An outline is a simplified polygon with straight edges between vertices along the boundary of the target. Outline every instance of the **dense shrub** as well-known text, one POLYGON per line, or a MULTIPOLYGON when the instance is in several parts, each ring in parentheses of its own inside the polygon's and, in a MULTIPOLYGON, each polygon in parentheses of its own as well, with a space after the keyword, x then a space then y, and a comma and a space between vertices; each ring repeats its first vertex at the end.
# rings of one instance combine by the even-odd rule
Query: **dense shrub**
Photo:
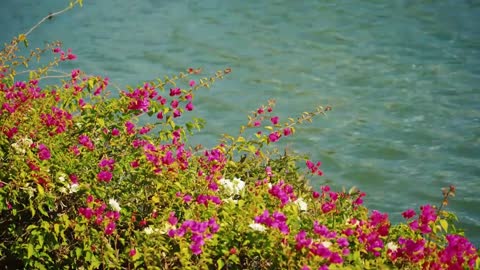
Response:
POLYGON ((117 89, 111 94, 111 84, 106 77, 89 75, 77 68, 66 74, 51 69, 62 62, 76 60, 76 55, 69 49, 65 50, 56 42, 32 51, 28 57, 18 54, 22 41, 26 46, 29 32, 13 39, 0 53, 0 225, 0 265, 16 268, 57 269, 61 268, 88 269, 120 268, 125 269, 371 269, 397 268, 406 269, 472 269, 479 266, 477 249, 453 227, 455 216, 443 210, 449 197, 455 193, 454 187, 444 189, 442 206, 423 205, 418 211, 410 209, 403 213, 405 224, 391 225, 387 214, 367 210, 362 203, 366 194, 353 187, 350 191, 334 191, 325 185, 316 190, 310 186, 309 179, 322 176, 321 163, 274 147, 276 142, 294 134, 298 125, 330 110, 328 106, 282 122, 275 113, 273 100, 253 110, 237 136, 224 135, 220 143, 211 149, 187 146, 187 139, 203 126, 203 120, 194 117, 196 92, 231 73, 229 68, 202 79, 195 68, 177 75, 143 83, 135 88, 117 89), (29 69, 32 60, 45 54, 54 57, 46 66, 29 69), (41 80, 60 76, 62 80, 47 84, 41 80))

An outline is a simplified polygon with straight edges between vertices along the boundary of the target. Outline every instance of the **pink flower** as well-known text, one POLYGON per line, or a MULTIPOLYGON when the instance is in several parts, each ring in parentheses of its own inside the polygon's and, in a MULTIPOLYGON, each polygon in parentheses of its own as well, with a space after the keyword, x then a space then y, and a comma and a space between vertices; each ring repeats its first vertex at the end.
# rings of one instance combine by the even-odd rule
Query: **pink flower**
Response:
POLYGON ((279 140, 280 136, 278 132, 274 132, 272 133, 268 136, 268 139, 271 144, 272 143, 273 143, 279 140))
POLYGON ((283 131, 284 136, 288 136, 291 135, 292 131, 291 128, 285 128, 283 131))
POLYGON ((169 223, 174 226, 178 223, 178 219, 175 216, 175 212, 170 212, 168 220, 169 223))
POLYGON ((170 94, 168 95, 172 96, 176 96, 181 94, 181 89, 179 88, 171 88, 170 90, 170 94))
POLYGON ((414 210, 413 209, 409 209, 405 211, 402 214, 402 215, 405 219, 409 219, 415 216, 416 214, 414 210))
POLYGON ((278 124, 279 120, 279 118, 280 117, 277 116, 273 117, 270 119, 273 125, 274 123, 274 125, 278 124))
POLYGON ((104 232, 106 235, 110 235, 114 232, 116 225, 112 220, 110 223, 108 223, 106 227, 104 232))
POLYGON ((38 146, 39 150, 38 155, 41 161, 42 160, 47 160, 51 158, 51 154, 49 150, 44 144, 41 144, 38 146))
POLYGON ((133 247, 129 252, 129 256, 133 257, 134 256, 136 255, 136 251, 133 247))
POLYGON ((150 127, 142 127, 139 131, 139 133, 140 135, 148 133, 151 129, 150 127))
POLYGON ((67 54, 68 52, 67 57, 67 59, 70 60, 74 60, 78 57, 74 54, 73 54, 71 49, 68 49, 67 54))
POLYGON ((130 134, 135 134, 135 128, 134 130, 135 125, 132 122, 128 121, 125 124, 126 130, 127 128, 127 133, 130 134))
POLYGON ((191 87, 192 87, 196 84, 194 80, 190 80, 189 85, 191 87))
POLYGON ((69 175, 70 181, 71 179, 72 184, 78 184, 78 177, 74 174, 70 174, 72 175, 69 175))
POLYGON ((99 181, 110 182, 113 176, 111 172, 109 171, 101 171, 97 174, 97 178, 99 181))
POLYGON ((254 123, 254 127, 259 127, 261 124, 261 122, 259 121, 255 121, 254 123))
POLYGON ((163 112, 159 112, 157 115, 157 119, 163 119, 163 112))
POLYGON ((171 103, 171 107, 174 109, 178 107, 179 101, 177 100, 172 100, 171 103))
POLYGON ((173 117, 176 118, 181 116, 181 112, 177 109, 176 108, 173 112, 173 117))
POLYGON ((135 160, 130 163, 130 164, 132 168, 137 168, 139 165, 139 161, 137 160, 135 160))
POLYGON ((260 114, 264 113, 264 110, 261 106, 257 111, 258 114, 260 114))
POLYGON ((111 132, 112 136, 118 136, 119 134, 119 130, 117 128, 113 128, 111 132))
POLYGON ((194 108, 194 104, 193 106, 192 102, 189 102, 186 106, 187 111, 192 111, 194 108))

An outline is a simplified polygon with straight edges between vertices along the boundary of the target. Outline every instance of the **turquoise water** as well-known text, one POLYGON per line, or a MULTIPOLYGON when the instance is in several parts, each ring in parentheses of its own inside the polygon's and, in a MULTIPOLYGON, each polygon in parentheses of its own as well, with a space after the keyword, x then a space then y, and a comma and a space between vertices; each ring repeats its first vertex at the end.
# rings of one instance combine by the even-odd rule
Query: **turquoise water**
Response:
MULTIPOLYGON (((424 204, 441 202, 441 187, 453 184, 457 187, 457 195, 449 206, 461 219, 460 225, 476 245, 480 246, 479 176, 480 172, 480 3, 474 0, 416 1, 355 1, 351 0, 323 1, 223 1, 215 0, 193 1, 128 1, 84 0, 85 6, 48 22, 31 35, 32 45, 39 45, 46 41, 60 39, 78 55, 77 66, 90 73, 107 75, 118 85, 133 84, 167 74, 174 74, 188 67, 203 67, 208 73, 231 66, 234 71, 229 77, 201 95, 196 112, 209 121, 206 130, 200 133, 197 141, 212 146, 221 133, 227 132, 235 134, 249 111, 271 98, 276 98, 278 114, 284 117, 307 111, 320 104, 330 104, 335 109, 327 116, 299 129, 297 135, 284 141, 285 146, 310 154, 314 160, 322 160, 325 176, 315 181, 317 187, 323 180, 330 180, 335 188, 356 186, 367 193, 366 203, 369 207, 388 212, 392 220, 400 222, 402 210, 424 204)), ((0 41, 4 42, 13 35, 26 30, 43 16, 64 6, 66 1, 39 1, 12 0, 3 2, 0 11, 0 41)))

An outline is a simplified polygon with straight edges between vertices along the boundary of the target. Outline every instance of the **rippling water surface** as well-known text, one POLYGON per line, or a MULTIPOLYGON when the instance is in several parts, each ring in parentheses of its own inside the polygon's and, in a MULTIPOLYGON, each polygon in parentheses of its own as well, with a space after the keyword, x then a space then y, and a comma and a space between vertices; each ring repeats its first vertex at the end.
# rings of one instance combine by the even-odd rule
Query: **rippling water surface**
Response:
MULTIPOLYGON (((84 6, 48 22, 30 36, 34 46, 52 40, 62 40, 66 47, 72 47, 80 59, 74 64, 87 72, 107 75, 118 85, 135 84, 145 80, 182 71, 191 66, 199 66, 210 72, 230 66, 234 72, 210 91, 202 94, 198 103, 198 114, 208 120, 207 128, 197 139, 206 145, 213 145, 221 132, 235 133, 244 121, 246 113, 270 98, 276 98, 279 116, 284 117, 307 111, 320 104, 330 104, 334 109, 328 116, 300 129, 296 136, 284 141, 289 147, 310 154, 314 159, 322 161, 326 177, 336 188, 356 186, 367 192, 367 206, 388 212, 392 220, 400 222, 402 210, 423 204, 441 202, 441 187, 451 184, 457 185, 457 196, 449 205, 460 217, 467 236, 480 246, 480 178, 480 2, 463 0, 429 1, 425 0, 357 1, 350 0, 302 1, 279 0, 263 1, 168 1, 154 0, 130 1, 84 0, 84 6)), ((0 41, 5 42, 13 35, 26 30, 47 13, 65 7, 65 0, 43 1, 3 0, 0 10, 0 41)))

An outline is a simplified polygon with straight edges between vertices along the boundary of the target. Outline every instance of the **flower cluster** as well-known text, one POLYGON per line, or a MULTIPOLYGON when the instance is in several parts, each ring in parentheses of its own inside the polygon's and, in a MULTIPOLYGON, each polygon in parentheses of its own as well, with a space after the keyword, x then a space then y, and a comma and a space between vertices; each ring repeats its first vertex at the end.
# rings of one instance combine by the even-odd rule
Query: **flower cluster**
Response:
POLYGON ((282 207, 291 201, 295 201, 296 199, 295 193, 292 185, 285 183, 283 180, 278 183, 274 185, 270 188, 268 192, 273 196, 277 198, 281 201, 281 207, 282 207))
POLYGON ((255 217, 254 219, 255 223, 262 224, 270 228, 274 228, 278 229, 281 233, 286 235, 290 233, 290 231, 289 227, 286 222, 287 222, 287 217, 281 212, 277 211, 273 212, 270 216, 270 214, 269 210, 264 210, 264 212, 260 215, 255 217))
POLYGON ((116 223, 120 218, 120 207, 118 203, 112 198, 109 203, 114 211, 104 211, 107 209, 107 205, 99 199, 94 200, 94 196, 90 195, 86 198, 87 206, 85 207, 80 207, 78 210, 79 214, 94 224, 100 226, 104 225, 104 231, 105 235, 110 235, 114 232, 116 227, 116 223))
MULTIPOLYGON (((190 233, 190 237, 189 239, 191 243, 190 246, 192 253, 198 255, 202 253, 202 248, 205 244, 205 240, 212 238, 213 234, 217 233, 220 227, 212 216, 208 221, 204 221, 186 220, 182 223, 178 229, 170 229, 167 234, 172 238, 176 237, 181 238, 190 233)), ((169 223, 174 226, 177 224, 177 220, 174 214, 171 213, 169 217, 169 223)))

